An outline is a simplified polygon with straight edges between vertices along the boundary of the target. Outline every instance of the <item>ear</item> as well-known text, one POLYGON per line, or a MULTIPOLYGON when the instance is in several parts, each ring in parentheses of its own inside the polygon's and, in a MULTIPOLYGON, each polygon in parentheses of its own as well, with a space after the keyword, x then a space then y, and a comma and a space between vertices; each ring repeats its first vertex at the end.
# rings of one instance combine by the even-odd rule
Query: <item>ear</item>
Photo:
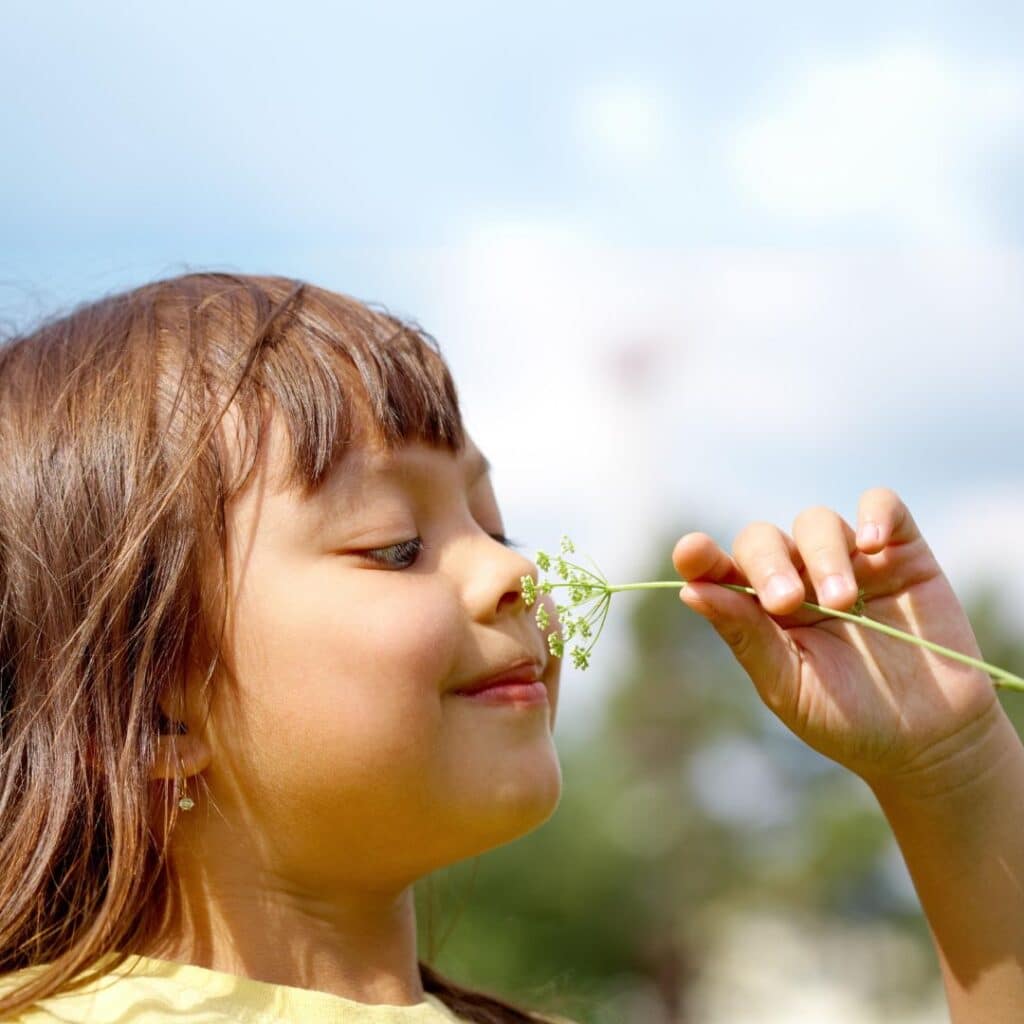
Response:
POLYGON ((160 731, 156 739, 155 757, 148 777, 152 780, 172 780, 179 775, 189 776, 202 772, 210 763, 212 752, 209 744, 192 724, 202 717, 204 709, 195 699, 199 666, 190 660, 185 692, 177 694, 178 702, 185 700, 187 707, 172 707, 165 693, 158 698, 159 707, 160 731))
POLYGON ((182 734, 163 734, 158 737, 155 760, 150 772, 150 779, 173 779, 177 774, 182 774, 186 777, 202 772, 209 765, 212 753, 208 744, 201 736, 191 733, 182 734))

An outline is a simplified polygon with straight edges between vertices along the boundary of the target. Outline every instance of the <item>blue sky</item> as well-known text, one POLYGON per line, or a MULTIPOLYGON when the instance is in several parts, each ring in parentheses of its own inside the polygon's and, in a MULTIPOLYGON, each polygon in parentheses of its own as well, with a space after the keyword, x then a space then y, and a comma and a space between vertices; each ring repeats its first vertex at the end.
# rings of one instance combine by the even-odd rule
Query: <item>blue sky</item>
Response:
MULTIPOLYGON (((965 587, 981 572, 1000 573, 1022 598, 1024 494, 1017 408, 1024 363, 1023 147, 1024 9, 1012 4, 539 4, 186 3, 5 4, 0 120, 0 311, 13 320, 195 266, 290 274, 392 306, 432 330, 453 367, 472 431, 493 460, 509 532, 542 547, 567 529, 616 577, 642 572, 646 537, 667 523, 712 532, 725 548, 745 522, 767 518, 787 530, 805 504, 827 503, 853 522, 862 489, 883 483, 904 494, 954 582, 965 587), (634 390, 623 387, 624 364, 634 367, 634 390)), ((604 637, 609 667, 617 649, 612 615, 604 637)))
MULTIPOLYGON (((2 166, 4 249, 59 243, 127 251, 232 253, 246 243, 271 258, 276 247, 328 240, 344 245, 434 245, 452 240, 460 225, 496 210, 577 218, 612 242, 624 244, 838 244, 905 241, 899 221, 878 208, 835 213, 826 221, 789 216, 755 201, 731 171, 725 148, 743 125, 778 108, 815 82, 815 69, 848 65, 867 67, 887 53, 904 54, 903 70, 929 91, 913 55, 932 61, 954 95, 996 71, 1019 75, 1022 14, 1014 6, 922 3, 841 5, 806 4, 518 4, 514 10, 476 3, 394 4, 140 3, 75 5, 18 2, 5 4, 4 137, 8 155, 2 166)), ((973 194, 1001 237, 1019 240, 1020 141, 1005 122, 975 140, 978 148, 945 174, 971 173, 958 187, 973 194)), ((976 115, 985 102, 967 95, 967 111, 954 112, 939 141, 963 141, 962 118, 976 115)), ((939 90, 932 100, 896 104, 896 114, 928 114, 949 98, 939 90)), ((910 120, 903 127, 909 149, 926 125, 910 120)))

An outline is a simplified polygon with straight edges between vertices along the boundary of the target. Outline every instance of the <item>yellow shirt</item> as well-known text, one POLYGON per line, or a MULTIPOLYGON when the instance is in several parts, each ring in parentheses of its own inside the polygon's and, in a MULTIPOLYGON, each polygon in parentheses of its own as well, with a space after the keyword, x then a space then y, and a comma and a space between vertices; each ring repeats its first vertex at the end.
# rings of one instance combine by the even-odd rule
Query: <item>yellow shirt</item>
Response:
MULTIPOLYGON (((13 1018, 3 1018, 9 1024, 167 1024, 219 1024, 238 1021, 248 1024, 449 1024, 462 1021, 435 995, 426 992, 424 1002, 413 1005, 366 1004, 326 992, 270 983, 200 967, 133 954, 120 966, 81 989, 39 1001, 36 1007, 13 1018)), ((13 974, 0 979, 0 988, 11 989, 13 974)), ((573 1024, 563 1018, 550 1018, 556 1024, 573 1024)))

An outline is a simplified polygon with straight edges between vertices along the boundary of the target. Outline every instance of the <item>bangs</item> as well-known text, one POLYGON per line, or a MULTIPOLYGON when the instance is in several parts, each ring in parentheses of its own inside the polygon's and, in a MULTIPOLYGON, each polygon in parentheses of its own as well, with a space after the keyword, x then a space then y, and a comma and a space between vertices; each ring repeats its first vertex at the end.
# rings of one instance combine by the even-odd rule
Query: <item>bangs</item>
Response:
POLYGON ((234 323, 221 323, 214 333, 221 345, 234 335, 250 339, 251 373, 243 374, 232 403, 253 444, 243 443, 243 466, 240 479, 225 488, 228 495, 244 485, 259 454, 262 433, 272 410, 279 410, 288 436, 289 455, 280 486, 311 498, 351 450, 368 448, 389 451, 406 444, 419 442, 458 455, 465 447, 465 434, 456 386, 434 338, 412 321, 403 320, 380 307, 287 278, 245 278, 242 290, 218 295, 219 312, 225 312, 224 299, 234 323), (250 300, 238 307, 240 293, 250 300))

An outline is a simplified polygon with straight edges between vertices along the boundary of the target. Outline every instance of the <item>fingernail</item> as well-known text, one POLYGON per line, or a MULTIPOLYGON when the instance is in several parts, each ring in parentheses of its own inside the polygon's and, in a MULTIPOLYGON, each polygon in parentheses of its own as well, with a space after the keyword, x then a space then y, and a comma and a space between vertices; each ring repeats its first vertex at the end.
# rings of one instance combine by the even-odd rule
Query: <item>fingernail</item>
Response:
POLYGON ((878 526, 873 522, 865 522, 860 528, 858 535, 858 544, 865 545, 876 543, 880 537, 880 532, 878 526))
POLYGON ((833 602, 844 598, 847 591, 846 583, 843 576, 836 574, 828 576, 823 582, 822 591, 822 597, 833 602))
POLYGON ((766 588, 766 594, 770 597, 776 600, 782 600, 789 597, 795 592, 796 588, 790 579, 782 574, 773 574, 768 580, 766 588))

